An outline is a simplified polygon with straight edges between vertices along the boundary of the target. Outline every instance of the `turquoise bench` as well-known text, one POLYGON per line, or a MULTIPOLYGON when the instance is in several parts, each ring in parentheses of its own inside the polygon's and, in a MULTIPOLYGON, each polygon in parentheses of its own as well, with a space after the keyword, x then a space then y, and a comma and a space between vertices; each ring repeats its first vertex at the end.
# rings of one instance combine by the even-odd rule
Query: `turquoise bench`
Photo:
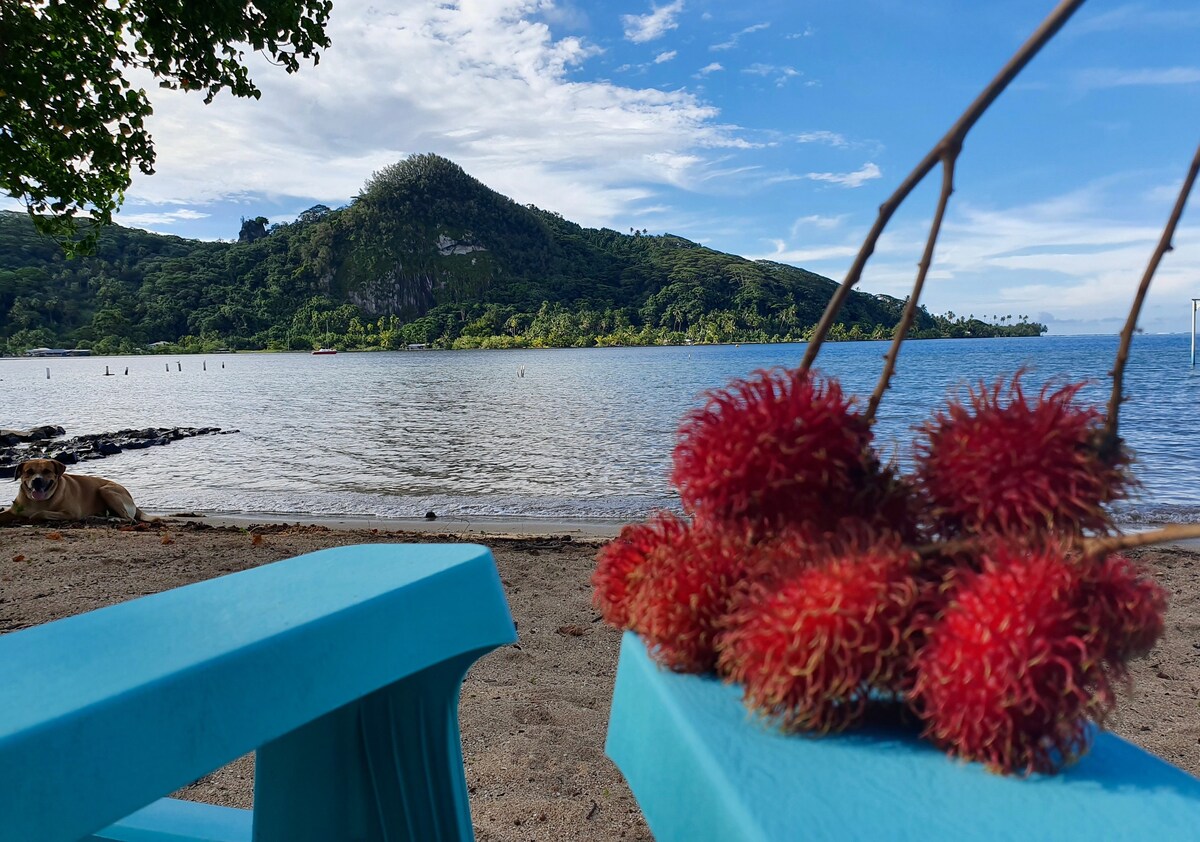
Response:
POLYGON ((932 745, 896 731, 859 732, 819 739, 785 736, 752 721, 741 703, 739 689, 708 677, 672 674, 653 663, 638 636, 628 632, 622 642, 606 749, 625 776, 658 842, 813 840, 900 842, 907 840, 1014 840, 1180 842, 1200 839, 1200 781, 1110 733, 1099 734, 1089 755, 1061 775, 1023 780, 992 775, 978 765, 952 761, 932 745))
POLYGON ((0 841, 31 842, 84 839, 129 842, 325 842, 472 839, 472 831, 458 728, 457 695, 467 668, 482 654, 517 639, 491 553, 483 546, 461 545, 366 545, 325 550, 0 636, 0 841), (254 811, 190 803, 161 797, 257 748, 254 811))

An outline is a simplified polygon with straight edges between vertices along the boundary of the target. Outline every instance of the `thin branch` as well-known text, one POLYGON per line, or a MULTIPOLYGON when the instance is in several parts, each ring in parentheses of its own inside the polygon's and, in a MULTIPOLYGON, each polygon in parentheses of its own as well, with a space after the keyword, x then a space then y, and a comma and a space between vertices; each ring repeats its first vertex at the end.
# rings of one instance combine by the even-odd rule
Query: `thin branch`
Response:
POLYGON ((943 176, 940 196, 912 292, 894 332, 892 343, 886 356, 884 369, 869 402, 865 415, 868 424, 873 423, 879 405, 894 373, 901 346, 914 320, 923 286, 932 261, 934 250, 949 199, 953 192, 954 168, 960 149, 947 149, 943 160, 943 176))
POLYGON ((888 222, 899 206, 931 170, 952 150, 959 150, 968 132, 999 95, 1041 49, 1061 28, 1076 10, 1083 4, 1084 0, 1063 0, 987 86, 945 135, 907 177, 900 186, 880 207, 879 214, 842 284, 836 289, 808 345, 801 365, 801 369, 809 369, 851 290, 860 279, 864 268, 888 222))
POLYGON ((1107 419, 1102 447, 1107 450, 1115 449, 1118 444, 1118 422, 1119 408, 1122 401, 1123 376, 1138 318, 1151 281, 1162 259, 1173 247, 1171 242, 1190 193, 1200 171, 1200 145, 1197 150, 1168 221, 1143 276, 1122 333, 1114 367, 1110 373, 1113 380, 1113 389, 1107 409, 1107 419))
POLYGON ((1183 540, 1200 538, 1200 524, 1171 525, 1151 531, 1087 539, 1083 541, 1084 554, 1091 556, 1104 555, 1143 546, 1166 543, 1183 540))

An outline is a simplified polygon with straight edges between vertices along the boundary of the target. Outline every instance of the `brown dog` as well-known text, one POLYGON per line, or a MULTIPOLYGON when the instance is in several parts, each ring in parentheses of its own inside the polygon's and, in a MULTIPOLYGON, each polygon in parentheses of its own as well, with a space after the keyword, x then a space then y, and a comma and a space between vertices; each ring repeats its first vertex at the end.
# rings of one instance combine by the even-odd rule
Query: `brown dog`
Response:
POLYGON ((98 477, 65 474, 66 465, 51 459, 29 459, 18 467, 15 478, 20 481, 20 487, 12 505, 7 509, 0 511, 0 523, 51 521, 77 521, 92 517, 111 515, 129 521, 156 521, 136 506, 129 492, 118 483, 98 477))

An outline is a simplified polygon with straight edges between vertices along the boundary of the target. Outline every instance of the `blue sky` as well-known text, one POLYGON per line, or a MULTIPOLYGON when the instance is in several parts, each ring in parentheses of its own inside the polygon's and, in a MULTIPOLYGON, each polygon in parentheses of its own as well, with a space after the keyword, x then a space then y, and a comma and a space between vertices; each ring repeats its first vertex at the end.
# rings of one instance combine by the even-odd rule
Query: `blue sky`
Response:
MULTIPOLYGON (((314 203, 346 204, 373 171, 415 152, 439 152, 497 191, 587 225, 676 233, 725 252, 788 262, 841 280, 881 203, 1055 4, 1049 0, 990 3, 941 0, 725 0, 478 0, 384 3, 334 0, 330 47, 318 65, 291 76, 254 59, 262 100, 245 102, 223 96, 213 103, 148 86, 157 111, 151 123, 159 154, 156 176, 137 178, 118 221, 153 230, 207 238, 234 238, 243 215, 286 221, 314 203)), ((960 160, 957 187, 924 301, 935 312, 1030 315, 1062 333, 1117 331, 1200 136, 1200 6, 1192 2, 1099 2, 1091 0, 977 125, 960 160)), ((1156 281, 1141 325, 1150 332, 1189 330, 1191 296, 1200 297, 1200 212, 1193 206, 1156 281)), ((868 266, 861 289, 903 296, 910 287, 937 189, 933 182, 910 197, 868 266)))

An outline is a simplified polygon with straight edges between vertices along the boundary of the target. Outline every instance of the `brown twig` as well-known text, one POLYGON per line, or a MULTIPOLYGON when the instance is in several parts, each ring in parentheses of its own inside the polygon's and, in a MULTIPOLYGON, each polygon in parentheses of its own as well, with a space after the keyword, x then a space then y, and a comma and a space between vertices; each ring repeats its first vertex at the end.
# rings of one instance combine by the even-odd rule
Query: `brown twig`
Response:
POLYGON ((1161 544, 1175 541, 1200 538, 1200 524, 1171 525, 1150 531, 1086 539, 1082 542, 1085 555, 1091 556, 1102 555, 1148 545, 1161 544))
POLYGON ((865 415, 868 424, 873 423, 878 407, 894 373, 901 346, 915 318, 920 295, 931 264, 935 246, 950 196, 953 192, 954 170, 959 148, 946 149, 943 159, 943 176, 940 195, 912 292, 905 306, 894 332, 892 343, 886 356, 884 369, 869 402, 865 415))
POLYGON ((1107 417, 1102 448, 1113 451, 1118 445, 1118 422, 1119 408, 1122 401, 1123 376, 1138 318, 1151 281, 1165 254, 1173 249, 1171 242, 1190 193, 1200 171, 1200 147, 1198 147, 1171 214, 1143 276, 1122 333, 1115 363, 1110 374, 1113 380, 1113 389, 1107 409, 1107 417))
MULTIPOLYGON (((1079 539, 1065 535, 1060 537, 1064 547, 1079 549, 1085 556, 1094 557, 1150 545, 1155 545, 1190 539, 1200 539, 1200 524, 1177 524, 1143 532, 1109 535, 1079 539)), ((990 545, 993 539, 975 537, 946 541, 939 541, 915 547, 914 551, 918 557, 949 556, 964 552, 976 552, 990 545)))
POLYGON ((897 189, 880 207, 879 214, 843 282, 835 291, 808 344, 801 366, 805 371, 811 367, 846 298, 860 279, 864 268, 888 222, 899 206, 941 159, 956 157, 968 132, 999 95, 1082 4, 1085 0, 1063 0, 1013 56, 997 75, 970 105, 959 119, 908 176, 897 189))

